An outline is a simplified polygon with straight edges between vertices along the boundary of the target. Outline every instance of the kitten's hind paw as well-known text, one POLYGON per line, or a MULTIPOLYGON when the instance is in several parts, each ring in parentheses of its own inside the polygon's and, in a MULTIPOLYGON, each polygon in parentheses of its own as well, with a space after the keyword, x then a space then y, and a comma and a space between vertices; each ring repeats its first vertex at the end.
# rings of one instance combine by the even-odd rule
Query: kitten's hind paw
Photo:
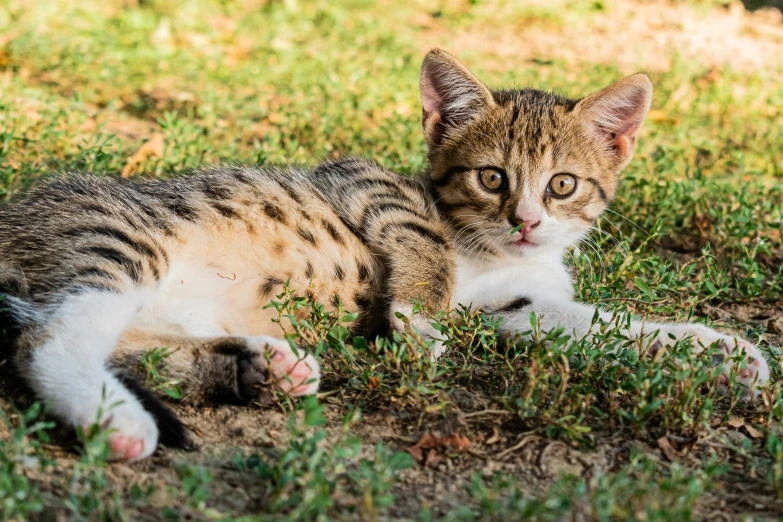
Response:
POLYGON ((272 384, 278 389, 291 396, 312 395, 317 392, 320 380, 320 366, 312 355, 306 355, 302 349, 295 353, 286 340, 265 336, 247 338, 251 352, 250 356, 239 361, 239 375, 240 393, 244 398, 253 399, 258 395, 260 388, 272 384))
MULTIPOLYGON (((158 438, 158 429, 152 416, 135 400, 129 400, 116 405, 107 412, 100 424, 101 431, 109 431, 108 441, 110 448, 110 460, 119 461, 136 461, 147 457, 153 454, 157 446, 158 438)), ((91 423, 85 423, 83 427, 84 433, 89 433, 91 423)))

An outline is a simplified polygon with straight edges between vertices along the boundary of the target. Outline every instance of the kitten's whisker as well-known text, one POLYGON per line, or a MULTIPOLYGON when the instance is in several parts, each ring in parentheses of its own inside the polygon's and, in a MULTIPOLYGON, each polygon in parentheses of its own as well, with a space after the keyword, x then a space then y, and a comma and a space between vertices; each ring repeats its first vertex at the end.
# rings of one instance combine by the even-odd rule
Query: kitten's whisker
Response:
POLYGON ((460 236, 469 229, 473 227, 479 226, 483 224, 483 222, 479 222, 477 223, 473 223, 465 226, 461 228, 455 236, 454 242, 466 242, 470 240, 474 235, 482 233, 482 230, 473 231, 467 238, 463 238, 460 236))
POLYGON ((614 241, 615 245, 619 247, 624 251, 627 256, 630 252, 626 245, 610 233, 604 230, 595 227, 591 227, 591 230, 595 231, 604 235, 608 237, 614 241))
POLYGON ((470 240, 481 235, 483 232, 483 230, 480 230, 473 232, 467 237, 460 242, 463 244, 459 246, 468 248, 464 252, 465 257, 470 257, 474 250, 480 246, 480 242, 476 242, 470 245, 470 240))
POLYGON ((604 219, 613 227, 626 239, 629 241, 631 241, 630 237, 625 234, 624 233, 614 222, 607 217, 605 216, 601 216, 600 219, 604 219))
POLYGON ((601 268, 601 277, 603 278, 606 269, 604 262, 604 258, 607 257, 605 252, 596 244, 595 246, 588 237, 584 237, 578 236, 564 232, 560 232, 565 236, 576 240, 575 247, 580 243, 584 243, 593 250, 600 264, 601 268), (603 255, 599 254, 599 249, 603 255), (598 249, 595 247, 598 246, 598 249))
POLYGON ((610 212, 625 220, 643 232, 650 238, 651 234, 643 228, 633 221, 621 214, 608 208, 607 207, 606 211, 610 212))

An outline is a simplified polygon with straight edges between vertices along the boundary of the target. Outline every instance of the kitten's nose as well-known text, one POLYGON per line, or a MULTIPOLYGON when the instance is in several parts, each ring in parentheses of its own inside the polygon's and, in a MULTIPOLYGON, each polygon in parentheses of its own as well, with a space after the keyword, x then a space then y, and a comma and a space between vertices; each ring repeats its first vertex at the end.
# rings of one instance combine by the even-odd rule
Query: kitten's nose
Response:
POLYGON ((540 225, 540 219, 530 216, 522 218, 515 216, 510 219, 513 227, 523 225, 520 230, 524 236, 528 235, 533 229, 540 225))

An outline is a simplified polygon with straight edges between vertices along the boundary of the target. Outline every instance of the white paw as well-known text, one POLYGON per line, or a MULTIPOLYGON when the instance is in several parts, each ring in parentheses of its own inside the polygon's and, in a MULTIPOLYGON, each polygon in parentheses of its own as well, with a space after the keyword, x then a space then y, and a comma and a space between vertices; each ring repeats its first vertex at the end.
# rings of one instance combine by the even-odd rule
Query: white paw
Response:
POLYGON ((723 371, 719 379, 719 384, 727 385, 732 374, 736 373, 736 381, 757 393, 765 386, 769 379, 769 370, 767 362, 757 347, 748 341, 734 336, 722 334, 703 325, 695 324, 664 325, 651 347, 654 350, 663 346, 671 346, 675 341, 670 338, 668 334, 673 333, 677 339, 690 338, 692 344, 698 353, 717 343, 723 356, 714 356, 716 364, 723 364, 723 371), (745 363, 741 365, 728 359, 738 356, 742 356, 745 363))
POLYGON ((306 354, 303 349, 299 349, 298 353, 294 353, 287 340, 264 336, 251 338, 249 342, 251 349, 257 350, 264 366, 268 363, 270 381, 279 389, 290 396, 312 395, 317 392, 320 381, 320 365, 312 355, 306 354))
POLYGON ((97 410, 91 415, 92 420, 84 420, 81 427, 87 432, 92 424, 99 423, 101 430, 109 431, 110 460, 119 460, 136 461, 147 457, 153 454, 156 448, 158 439, 158 429, 154 419, 141 405, 136 398, 128 395, 122 401, 107 399, 101 409, 101 416, 99 420, 97 410))
POLYGON ((409 319, 411 324, 421 335, 425 341, 434 341, 430 346, 430 356, 435 360, 441 357, 446 350, 442 340, 441 335, 431 324, 430 320, 418 314, 413 314, 413 306, 410 304, 405 304, 397 302, 393 302, 390 308, 390 323, 392 328, 396 331, 401 332, 405 330, 405 322, 397 316, 398 312, 409 319))

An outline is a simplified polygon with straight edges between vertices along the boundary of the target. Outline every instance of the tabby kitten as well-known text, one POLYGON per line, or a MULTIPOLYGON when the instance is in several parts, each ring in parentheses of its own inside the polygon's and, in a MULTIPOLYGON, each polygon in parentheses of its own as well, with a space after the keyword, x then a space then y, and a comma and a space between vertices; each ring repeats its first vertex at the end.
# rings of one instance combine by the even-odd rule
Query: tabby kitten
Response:
MULTIPOLYGON (((251 402, 272 385, 291 395, 315 394, 320 376, 317 361, 289 347, 265 306, 288 280, 292 290, 332 306, 360 312, 352 330, 365 335, 403 326, 395 311, 410 315, 414 297, 432 311, 462 302, 498 313, 507 329, 526 328, 530 311, 542 314, 544 328, 563 326, 589 336, 594 308, 572 302, 572 286, 562 258, 566 248, 582 237, 615 193, 618 173, 631 158, 633 141, 649 106, 651 87, 645 75, 634 75, 578 102, 533 90, 491 92, 449 54, 434 50, 425 58, 421 76, 424 124, 432 170, 418 180, 399 176, 370 161, 351 159, 325 163, 313 169, 237 167, 214 167, 183 178, 137 182, 83 175, 56 178, 0 208, 0 288, 10 309, 3 325, 13 334, 14 364, 39 399, 51 404, 52 413, 75 428, 93 423, 101 410, 114 458, 133 460, 149 456, 160 442, 174 446, 184 441, 182 424, 134 379, 144 377, 141 362, 145 350, 169 346, 171 378, 181 380, 186 402, 251 402)), ((704 345, 720 340, 725 350, 744 349, 750 363, 737 374, 747 383, 763 384, 768 376, 767 365, 754 346, 696 325, 633 325, 628 335, 659 347, 671 343, 670 337, 696 336, 704 345), (655 331, 654 339, 643 339, 644 333, 655 331)), ((413 321, 434 338, 434 330, 418 316, 413 321)), ((443 346, 436 341, 432 351, 439 356, 443 346)))
POLYGON ((354 330, 369 333, 389 324, 381 315, 389 309, 387 295, 396 309, 411 309, 410 300, 421 296, 431 310, 447 308, 453 288, 454 263, 451 243, 425 188, 416 181, 396 175, 369 161, 349 160, 324 164, 312 170, 289 168, 219 167, 177 179, 140 182, 82 175, 57 178, 39 186, 17 200, 0 208, 0 292, 7 294, 17 368, 39 399, 50 404, 52 413, 73 427, 91 425, 103 408, 103 427, 115 430, 110 439, 113 458, 135 460, 152 454, 158 442, 177 446, 185 439, 181 424, 131 377, 141 377, 143 351, 164 346, 174 351, 168 359, 172 378, 181 380, 186 402, 197 403, 215 399, 233 402, 251 402, 271 384, 292 395, 316 393, 320 368, 312 356, 295 353, 271 319, 278 314, 265 307, 289 280, 291 289, 326 304, 360 311, 354 330), (415 284, 423 280, 433 283, 422 287, 415 284))
MULTIPOLYGON (((533 89, 490 91, 454 57, 437 49, 425 57, 420 77, 424 127, 431 170, 426 180, 440 215, 453 237, 457 255, 457 278, 452 302, 482 307, 503 318, 503 330, 512 331, 530 329, 529 314, 535 311, 544 330, 562 326, 579 338, 591 335, 596 310, 603 321, 612 321, 612 314, 574 301, 571 278, 563 261, 566 249, 588 234, 596 218, 605 210, 616 193, 619 173, 631 161, 635 140, 651 103, 652 87, 646 74, 634 74, 578 101, 533 89)), ((734 370, 739 380, 749 388, 762 386, 770 378, 766 360, 753 344, 697 324, 665 324, 633 320, 624 332, 636 347, 654 352, 681 339, 690 338, 699 351, 717 342, 726 357, 736 350, 744 352, 748 362, 740 369, 726 363, 719 382, 724 385, 734 370)))

